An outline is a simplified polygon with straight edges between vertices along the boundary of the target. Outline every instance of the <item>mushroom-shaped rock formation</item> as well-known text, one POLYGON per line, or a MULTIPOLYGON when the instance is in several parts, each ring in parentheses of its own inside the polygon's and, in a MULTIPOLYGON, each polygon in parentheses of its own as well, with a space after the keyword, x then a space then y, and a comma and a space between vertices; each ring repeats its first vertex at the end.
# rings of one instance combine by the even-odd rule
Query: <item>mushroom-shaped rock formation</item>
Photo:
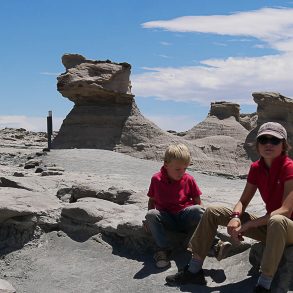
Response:
MULTIPOLYGON (((142 115, 135 103, 134 96, 131 92, 130 73, 131 66, 127 63, 116 63, 109 61, 99 61, 87 60, 83 56, 75 54, 67 54, 62 57, 62 62, 67 71, 58 77, 57 89, 65 97, 73 101, 75 105, 63 122, 59 132, 52 143, 52 148, 96 148, 116 151, 140 158, 156 160, 161 160, 166 147, 172 143, 185 143, 190 149, 192 156, 193 169, 215 173, 234 175, 241 175, 247 172, 248 161, 238 137, 242 139, 242 145, 248 131, 238 123, 235 116, 239 117, 239 110, 232 108, 233 117, 227 114, 222 120, 210 116, 211 122, 214 118, 216 121, 208 131, 210 135, 193 137, 203 139, 195 141, 191 134, 184 137, 180 137, 162 130, 142 115), (213 126, 218 124, 217 132, 211 133, 213 126), (216 137, 218 135, 223 137, 216 137)), ((216 107, 222 105, 215 103, 216 107)), ((217 111, 219 116, 222 111, 217 111)))
POLYGON ((62 62, 67 71, 58 77, 57 89, 62 95, 75 103, 73 108, 64 121, 58 134, 52 143, 53 148, 98 148, 110 150, 115 150, 118 146, 120 150, 122 145, 126 145, 131 147, 143 143, 147 140, 158 136, 167 134, 141 115, 134 101, 134 95, 131 94, 131 86, 129 78, 131 67, 129 63, 116 63, 109 61, 99 61, 87 60, 83 56, 75 54, 65 54, 62 58, 62 62), (129 128, 133 128, 135 131, 125 133, 129 128))
MULTIPOLYGON (((246 139, 245 144, 245 148, 249 156, 252 160, 256 160, 258 157, 255 147, 255 137, 258 130, 261 125, 266 122, 270 121, 277 122, 281 124, 286 128, 288 135, 288 141, 292 146, 293 140, 293 99, 284 96, 279 93, 273 92, 255 92, 251 94, 257 104, 257 117, 258 115, 257 126, 249 134, 246 139)), ((288 155, 293 156, 293 151, 292 148, 288 155)))

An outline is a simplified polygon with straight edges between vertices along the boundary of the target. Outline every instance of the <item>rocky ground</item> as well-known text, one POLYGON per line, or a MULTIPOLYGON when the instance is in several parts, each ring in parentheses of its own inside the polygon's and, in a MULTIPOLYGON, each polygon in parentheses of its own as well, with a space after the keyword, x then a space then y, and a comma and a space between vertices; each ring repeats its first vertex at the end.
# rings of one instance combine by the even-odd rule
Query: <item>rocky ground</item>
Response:
MULTIPOLYGON (((250 242, 247 238, 245 244, 239 247, 234 246, 228 258, 220 262, 211 257, 207 259, 204 267, 208 282, 208 287, 192 286, 183 286, 178 289, 165 286, 165 276, 176 271, 186 263, 189 255, 180 248, 180 242, 174 241, 176 247, 171 266, 168 270, 162 271, 155 268, 152 259, 152 239, 143 229, 141 223, 146 211, 147 199, 146 195, 151 175, 160 168, 162 163, 135 158, 115 152, 95 149, 79 149, 42 151, 46 144, 45 133, 33 133, 20 129, 1 129, 0 134, 0 245, 1 252, 0 265, 0 278, 14 287, 16 292, 44 293, 51 292, 179 292, 250 292, 256 280, 257 274, 249 275, 251 266, 248 260, 250 242)), ((203 193, 202 199, 205 205, 220 204, 231 206, 237 201, 245 183, 244 179, 229 179, 217 176, 211 176, 194 171, 189 171, 195 178, 203 193)), ((250 206, 251 212, 262 215, 264 208, 258 195, 250 206)), ((226 237, 222 228, 220 236, 226 237)), ((13 292, 12 288, 2 292, 13 292)))

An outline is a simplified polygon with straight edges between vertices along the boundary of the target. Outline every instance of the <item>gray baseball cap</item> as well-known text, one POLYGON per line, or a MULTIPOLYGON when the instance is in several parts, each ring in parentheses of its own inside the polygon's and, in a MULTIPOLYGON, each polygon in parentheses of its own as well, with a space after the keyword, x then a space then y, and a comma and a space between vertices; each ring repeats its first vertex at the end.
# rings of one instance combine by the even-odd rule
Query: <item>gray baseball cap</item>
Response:
POLYGON ((266 135, 271 135, 280 139, 284 139, 287 140, 287 133, 285 128, 280 124, 276 122, 268 122, 261 125, 261 126, 258 131, 257 135, 257 139, 259 136, 266 135))

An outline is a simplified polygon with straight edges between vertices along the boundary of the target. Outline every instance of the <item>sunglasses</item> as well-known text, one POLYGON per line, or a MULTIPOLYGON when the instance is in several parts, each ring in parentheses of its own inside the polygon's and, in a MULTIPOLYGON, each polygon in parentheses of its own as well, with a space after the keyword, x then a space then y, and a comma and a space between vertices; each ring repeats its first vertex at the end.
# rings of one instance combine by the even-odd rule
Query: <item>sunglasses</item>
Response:
POLYGON ((277 145, 281 143, 282 141, 283 140, 276 137, 272 136, 274 137, 261 136, 257 138, 257 141, 262 145, 268 144, 277 145))

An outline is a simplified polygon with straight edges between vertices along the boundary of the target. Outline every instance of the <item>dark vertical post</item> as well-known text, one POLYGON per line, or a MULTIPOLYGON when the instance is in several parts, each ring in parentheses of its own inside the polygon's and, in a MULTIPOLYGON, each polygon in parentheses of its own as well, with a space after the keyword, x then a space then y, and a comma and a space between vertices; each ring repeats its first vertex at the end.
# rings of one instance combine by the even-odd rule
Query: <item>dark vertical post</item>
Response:
POLYGON ((51 148, 51 137, 53 133, 52 117, 52 111, 50 111, 48 112, 47 121, 47 128, 48 144, 48 150, 52 149, 51 148))

